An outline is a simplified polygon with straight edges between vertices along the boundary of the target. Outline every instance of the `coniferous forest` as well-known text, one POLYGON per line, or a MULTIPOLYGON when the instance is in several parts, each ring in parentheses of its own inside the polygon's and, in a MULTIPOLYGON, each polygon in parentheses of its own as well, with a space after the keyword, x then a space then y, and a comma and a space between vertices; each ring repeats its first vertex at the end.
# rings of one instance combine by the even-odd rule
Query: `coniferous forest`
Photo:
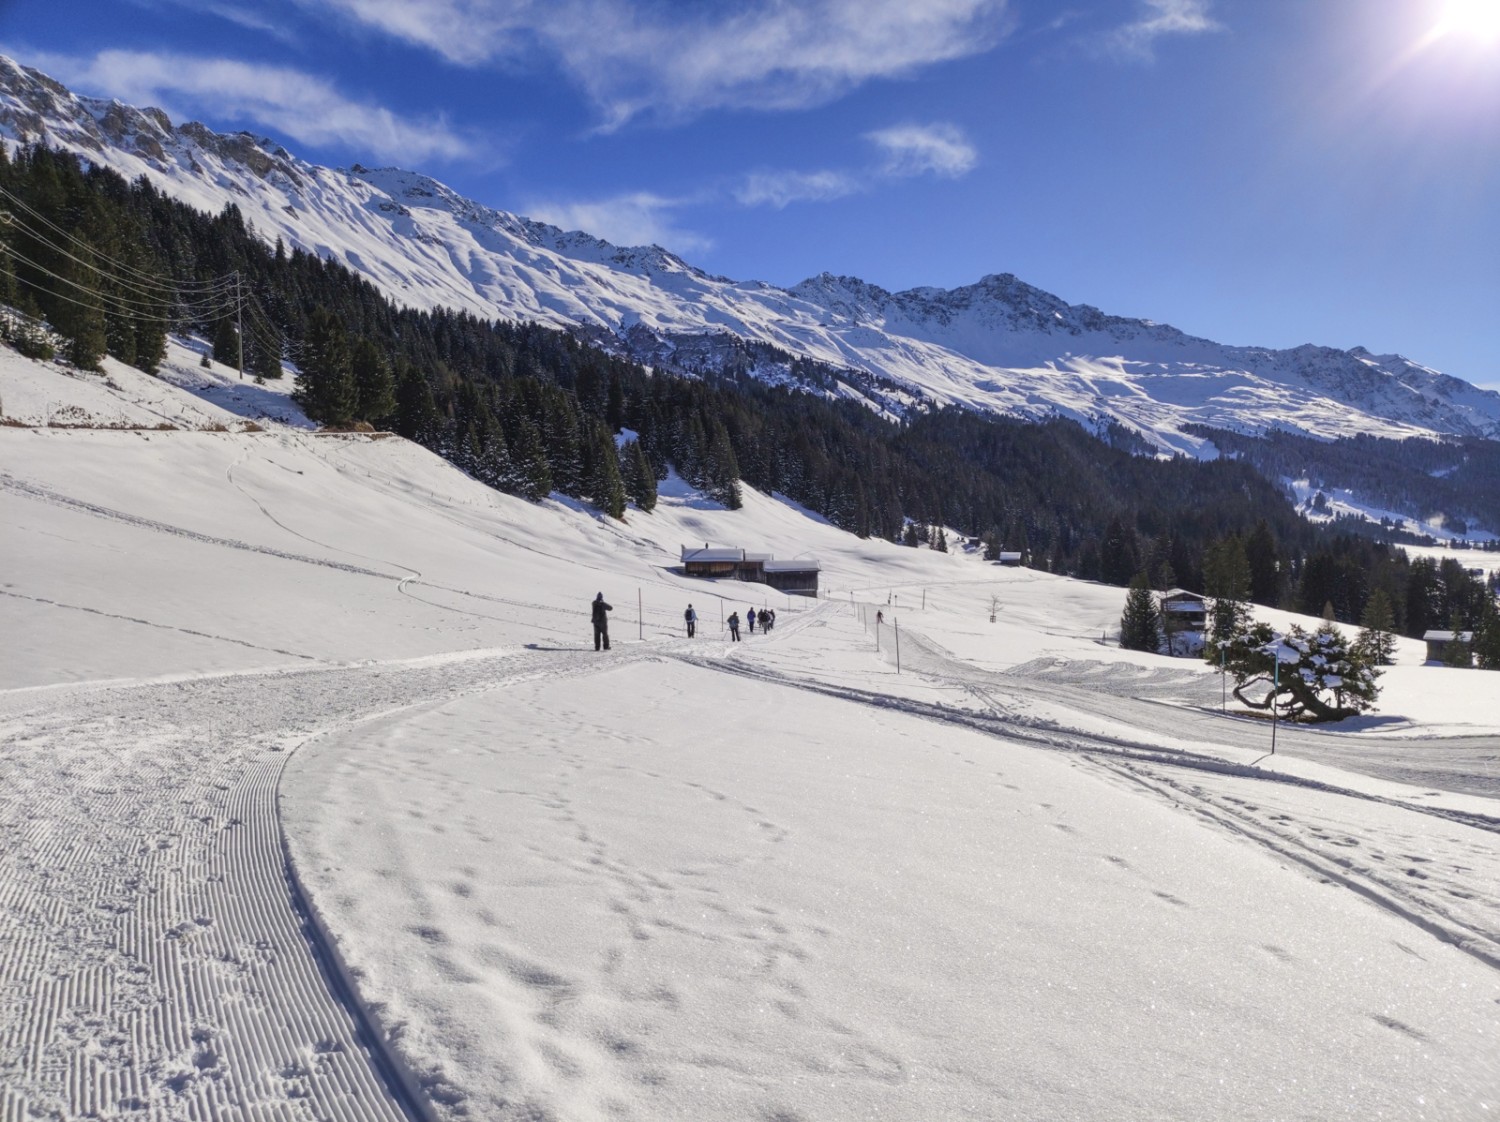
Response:
MULTIPOLYGON (((988 552, 1019 551, 1030 566, 1125 586, 1139 575, 1154 589, 1181 586, 1213 593, 1228 581, 1254 601, 1360 622, 1377 591, 1403 634, 1479 622, 1485 589, 1457 563, 1412 562, 1401 550, 1307 524, 1249 455, 1210 462, 1142 456, 1064 420, 1032 423, 956 409, 921 410, 896 423, 848 399, 762 383, 742 374, 692 376, 647 369, 561 330, 528 323, 487 322, 467 313, 399 307, 343 264, 262 240, 233 207, 211 217, 166 197, 143 179, 133 182, 42 146, 0 156, 0 302, 48 324, 62 341, 62 359, 92 370, 106 354, 151 373, 161 361, 168 333, 195 333, 211 341, 214 357, 260 378, 281 377, 283 361, 297 368, 296 398, 311 418, 328 426, 389 428, 439 453, 489 486, 533 500, 556 491, 590 502, 614 518, 651 507, 669 468, 732 509, 740 504, 740 483, 787 496, 855 534, 945 548, 947 526, 988 552), (624 429, 638 436, 616 446, 624 429)), ((5 327, 8 343, 45 356, 53 345, 19 319, 5 327)))

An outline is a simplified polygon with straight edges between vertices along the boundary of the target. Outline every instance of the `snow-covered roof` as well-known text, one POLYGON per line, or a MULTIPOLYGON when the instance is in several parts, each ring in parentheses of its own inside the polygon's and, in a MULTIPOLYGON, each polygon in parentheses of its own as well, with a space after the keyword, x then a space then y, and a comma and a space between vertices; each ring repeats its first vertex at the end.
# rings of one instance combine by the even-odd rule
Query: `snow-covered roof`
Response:
POLYGON ((1164 610, 1179 614, 1206 614, 1206 605, 1200 600, 1167 600, 1164 604, 1164 610))
POLYGON ((725 547, 692 549, 684 546, 681 550, 681 559, 685 562, 733 562, 737 563, 746 560, 746 555, 743 549, 725 547))
POLYGON ((1473 635, 1472 631, 1462 631, 1456 633, 1450 630, 1427 630, 1423 636, 1423 641, 1453 641, 1456 637, 1459 641, 1467 643, 1472 641, 1473 635))
POLYGON ((821 566, 818 561, 813 559, 804 559, 800 560, 766 560, 764 564, 765 572, 786 572, 819 571, 821 566))
POLYGON ((1207 599, 1202 595, 1180 588, 1173 588, 1165 591, 1162 595, 1169 601, 1193 601, 1202 604, 1207 599))

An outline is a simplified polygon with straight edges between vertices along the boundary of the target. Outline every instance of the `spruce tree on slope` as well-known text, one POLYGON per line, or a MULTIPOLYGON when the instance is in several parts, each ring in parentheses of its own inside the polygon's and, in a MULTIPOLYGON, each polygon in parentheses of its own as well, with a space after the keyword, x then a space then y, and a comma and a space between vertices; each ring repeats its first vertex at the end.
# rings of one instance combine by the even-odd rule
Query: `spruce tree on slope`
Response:
POLYGON ((1356 642, 1363 657, 1376 666, 1393 664, 1396 644, 1394 615, 1390 599, 1384 589, 1376 589, 1367 602, 1361 621, 1361 631, 1356 642))
POLYGON ((1145 573, 1141 572, 1132 579, 1120 625, 1120 646, 1125 649, 1158 652, 1161 646, 1161 619, 1156 599, 1145 573))
POLYGON ((325 308, 319 307, 310 316, 301 352, 294 398, 310 419, 328 425, 347 425, 354 417, 358 402, 352 371, 350 350, 345 329, 337 317, 325 308))
POLYGON ((352 348, 351 363, 357 398, 356 415, 359 419, 376 424, 389 420, 395 412, 396 404, 395 382, 388 363, 379 347, 367 338, 361 337, 352 348))
POLYGON ((1500 670, 1500 610, 1493 595, 1487 595, 1480 609, 1480 616, 1475 626, 1473 640, 1473 653, 1479 667, 1488 670, 1500 670))

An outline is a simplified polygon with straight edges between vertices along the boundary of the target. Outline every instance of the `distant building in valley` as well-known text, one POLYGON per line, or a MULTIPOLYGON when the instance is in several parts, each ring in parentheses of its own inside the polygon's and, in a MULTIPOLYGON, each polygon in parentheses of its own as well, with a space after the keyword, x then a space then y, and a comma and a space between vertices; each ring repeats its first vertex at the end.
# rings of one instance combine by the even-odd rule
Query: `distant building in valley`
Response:
POLYGON ((703 548, 681 547, 681 561, 686 575, 716 579, 728 579, 764 584, 787 593, 816 596, 818 592, 820 563, 811 559, 776 560, 769 554, 751 553, 741 548, 713 547, 706 544, 703 548))

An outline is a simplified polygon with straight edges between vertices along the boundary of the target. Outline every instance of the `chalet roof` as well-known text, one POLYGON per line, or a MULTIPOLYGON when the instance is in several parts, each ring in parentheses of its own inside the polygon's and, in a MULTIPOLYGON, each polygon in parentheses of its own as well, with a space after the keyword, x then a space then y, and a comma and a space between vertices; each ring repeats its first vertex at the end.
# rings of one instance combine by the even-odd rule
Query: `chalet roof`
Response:
POLYGON ((1200 604, 1205 603, 1207 597, 1181 588, 1171 588, 1162 594, 1167 601, 1192 601, 1200 604))
POLYGON ((1170 611, 1182 614, 1206 614, 1207 608, 1202 600, 1190 599, 1166 599, 1163 604, 1164 610, 1170 611))
POLYGON ((1467 643, 1472 642, 1473 632, 1469 631, 1454 632, 1450 630, 1427 630, 1423 636, 1423 641, 1432 641, 1449 642, 1454 641, 1455 637, 1461 642, 1467 643))
POLYGON ((738 563, 747 560, 744 549, 723 547, 713 548, 691 548, 683 546, 681 552, 681 559, 684 563, 691 562, 731 562, 738 563))
POLYGON ((801 560, 766 560, 764 564, 765 572, 815 572, 820 571, 820 563, 814 559, 803 559, 801 560))

